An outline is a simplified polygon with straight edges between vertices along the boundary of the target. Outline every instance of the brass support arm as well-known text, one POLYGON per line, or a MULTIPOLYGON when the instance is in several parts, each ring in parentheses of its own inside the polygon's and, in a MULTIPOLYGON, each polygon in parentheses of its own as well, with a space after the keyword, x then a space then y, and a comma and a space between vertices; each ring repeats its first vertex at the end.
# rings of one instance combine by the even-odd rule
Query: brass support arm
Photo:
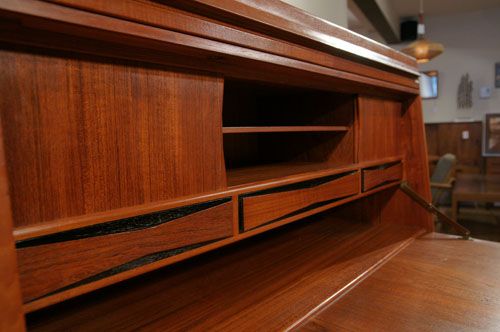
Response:
POLYGON ((406 181, 405 181, 400 184, 400 189, 417 203, 423 207, 432 214, 436 215, 438 219, 446 223, 452 227, 465 239, 470 239, 470 231, 443 213, 431 203, 426 201, 424 197, 423 197, 418 193, 410 187, 406 181))

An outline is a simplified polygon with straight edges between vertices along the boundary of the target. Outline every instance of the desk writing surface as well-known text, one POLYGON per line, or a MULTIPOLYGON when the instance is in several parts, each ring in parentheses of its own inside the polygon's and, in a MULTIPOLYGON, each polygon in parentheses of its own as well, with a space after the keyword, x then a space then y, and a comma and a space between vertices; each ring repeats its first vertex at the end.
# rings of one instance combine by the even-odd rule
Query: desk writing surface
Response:
POLYGON ((462 240, 451 236, 433 233, 416 240, 376 272, 345 296, 305 322, 299 330, 314 331, 337 330, 404 331, 458 331, 467 330, 500 331, 500 244, 481 240, 462 240))

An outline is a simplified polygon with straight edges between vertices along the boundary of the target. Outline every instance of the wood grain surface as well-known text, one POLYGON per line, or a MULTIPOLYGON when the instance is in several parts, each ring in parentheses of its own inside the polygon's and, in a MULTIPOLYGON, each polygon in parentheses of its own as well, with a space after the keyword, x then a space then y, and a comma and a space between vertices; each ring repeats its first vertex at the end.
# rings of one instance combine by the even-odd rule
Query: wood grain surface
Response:
MULTIPOLYGON (((319 87, 323 89, 348 92, 352 93, 354 88, 359 93, 371 92, 382 96, 389 95, 398 98, 418 94, 418 85, 410 86, 386 81, 354 73, 350 71, 331 68, 301 60, 227 43, 121 19, 36 0, 24 0, 22 4, 14 0, 0 2, 0 12, 11 19, 5 30, 0 31, 0 39, 34 46, 102 55, 125 59, 131 59, 186 68, 220 73, 227 77, 238 77, 244 79, 255 79, 284 84, 292 84, 299 86, 319 87)), ((415 76, 411 74, 413 81, 415 76)))
MULTIPOLYGON (((403 176, 410 186, 429 202, 431 201, 429 169, 427 147, 425 140, 425 129, 423 121, 422 101, 420 97, 408 99, 404 104, 400 125, 401 134, 400 139, 401 147, 404 147, 401 152, 404 157, 403 168, 403 176)), ((398 191, 391 202, 386 207, 387 215, 383 215, 383 218, 395 222, 404 222, 417 225, 420 225, 430 231, 434 231, 434 222, 431 214, 407 197, 400 191, 398 191), (402 218, 398 221, 392 216, 390 211, 400 209, 402 218)))
POLYGON ((358 331, 362 330, 383 331, 498 331, 500 327, 500 267, 498 263, 500 259, 500 244, 478 240, 467 241, 446 235, 432 234, 415 241, 345 296, 308 320, 296 329, 302 331, 358 331))
POLYGON ((460 202, 470 202, 479 203, 477 202, 492 203, 497 202, 500 198, 500 176, 495 174, 486 174, 482 175, 478 174, 458 174, 453 188, 451 199, 451 218, 458 221, 460 202))
MULTIPOLYGON (((25 330, 24 313, 23 313, 17 260, 13 234, 13 223, 10 203, 9 190, 9 180, 7 174, 7 169, 4 150, 4 143, 2 137, 2 127, 0 126, 0 332, 20 332, 25 330)), ((0 115, 0 124, 3 118, 0 115)))
POLYGON ((406 71, 415 75, 417 70, 414 59, 385 45, 374 42, 367 38, 354 34, 332 23, 314 16, 289 4, 276 0, 271 0, 264 3, 257 0, 198 0, 194 1, 176 0, 168 3, 215 18, 222 18, 228 22, 241 21, 245 22, 248 28, 261 32, 265 32, 279 38, 306 45, 312 48, 316 48, 349 56, 355 49, 357 54, 354 58, 363 58, 370 61, 374 60, 381 64, 406 71))
POLYGON ((355 62, 333 54, 333 51, 329 54, 322 51, 256 33, 248 29, 248 25, 235 22, 231 24, 222 21, 222 17, 207 18, 177 9, 170 6, 178 5, 177 1, 165 1, 161 2, 144 0, 140 2, 132 0, 109 1, 89 0, 53 0, 52 2, 96 13, 109 15, 140 23, 175 31, 180 31, 187 34, 201 36, 210 39, 274 54, 307 61, 327 67, 345 70, 366 76, 412 87, 418 86, 414 79, 376 68, 359 62, 355 62))
POLYGON ((34 331, 71 330, 75 331, 104 330, 144 330, 167 329, 172 331, 189 330, 235 330, 242 331, 257 330, 276 331, 285 329, 331 296, 340 295, 345 287, 392 256, 411 241, 417 230, 412 227, 400 227, 396 225, 375 226, 350 220, 341 220, 326 214, 314 217, 286 228, 192 260, 154 273, 28 316, 28 327, 34 331))
POLYGON ((379 181, 393 178, 388 170, 371 176, 373 189, 363 192, 359 174, 365 168, 400 160, 403 178, 425 197, 430 198, 424 134, 415 60, 323 21, 280 1, 240 0, 155 1, 9 0, 0 1, 0 93, 1 132, 6 158, 1 160, 0 205, 7 221, 1 230, 2 262, 7 262, 4 297, 12 301, 6 326, 23 329, 19 304, 22 298, 27 313, 226 245, 231 247, 94 294, 29 315, 29 328, 47 330, 221 329, 282 330, 313 314, 321 305, 341 295, 409 243, 424 228, 432 231, 432 219, 394 188, 399 183, 379 181), (357 199, 364 201, 346 208, 367 216, 342 220, 328 213, 309 219, 285 231, 254 240, 250 237, 357 199), (233 200, 185 215, 179 210, 219 199, 233 200), (12 252, 12 232, 18 244, 19 278, 12 252), (167 210, 178 217, 171 219, 161 214, 167 210), (21 278, 21 296, 16 281, 21 278))
POLYGON ((126 220, 117 225, 103 224, 49 236, 18 242, 18 257, 24 302, 27 303, 40 298, 94 282, 128 270, 137 269, 152 262, 167 259, 178 254, 214 241, 232 236, 232 202, 216 202, 206 209, 202 203, 193 213, 189 210, 196 207, 186 207, 142 217, 137 217, 126 220), (183 217, 183 209, 188 210, 183 217))
POLYGON ((400 135, 400 125, 402 113, 402 106, 400 102, 385 99, 375 98, 361 95, 358 99, 358 104, 359 120, 358 125, 359 135, 358 156, 360 162, 392 156, 400 155, 402 150, 400 135))
POLYGON ((349 127, 343 126, 255 126, 253 127, 245 126, 243 127, 223 127, 223 133, 226 134, 251 133, 256 133, 279 132, 343 132, 349 130, 349 127))
POLYGON ((403 168, 401 162, 396 164, 387 166, 382 168, 378 167, 374 168, 363 169, 362 174, 363 188, 363 192, 371 189, 382 184, 394 181, 400 181, 402 178, 403 168))
POLYGON ((339 171, 355 169, 354 165, 343 167, 332 167, 330 163, 325 162, 321 163, 309 162, 293 162, 289 161, 280 163, 259 165, 229 169, 227 171, 227 178, 228 186, 238 188, 254 183, 262 183, 265 181, 275 181, 281 178, 292 178, 298 175, 314 174, 315 173, 319 175, 322 174, 331 173, 333 169, 339 171))
POLYGON ((102 59, 64 58, 59 56, 0 51, 0 88, 10 92, 1 99, 0 111, 4 120, 4 136, 15 226, 34 224, 61 218, 80 215, 211 191, 225 187, 221 134, 222 82, 221 78, 169 71, 164 69, 102 59))
POLYGON ((240 201, 241 229, 246 230, 252 229, 261 225, 284 219, 298 213, 303 212, 309 208, 311 209, 322 204, 326 205, 334 200, 354 195, 358 193, 359 188, 360 174, 358 172, 347 174, 332 175, 333 179, 323 178, 312 180, 311 183, 299 183, 290 187, 282 187, 274 188, 268 191, 245 194, 239 197, 240 201))

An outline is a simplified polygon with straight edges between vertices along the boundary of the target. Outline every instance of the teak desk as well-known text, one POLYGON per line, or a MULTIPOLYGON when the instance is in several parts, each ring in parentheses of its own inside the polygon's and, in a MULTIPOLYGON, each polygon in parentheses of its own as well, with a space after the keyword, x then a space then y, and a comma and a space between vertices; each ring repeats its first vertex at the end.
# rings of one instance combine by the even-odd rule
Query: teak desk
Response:
POLYGON ((459 174, 455 182, 452 194, 452 218, 457 221, 459 209, 459 202, 463 201, 480 202, 500 202, 500 175, 463 174, 459 174))
POLYGON ((280 330, 293 327, 342 296, 422 235, 433 231, 432 217, 398 188, 403 180, 427 200, 430 196, 426 147, 416 64, 414 59, 275 0, 195 1, 2 0, 0 4, 2 46, 0 52, 1 127, 0 140, 0 304, 2 330, 100 330, 156 329, 161 330, 280 330))

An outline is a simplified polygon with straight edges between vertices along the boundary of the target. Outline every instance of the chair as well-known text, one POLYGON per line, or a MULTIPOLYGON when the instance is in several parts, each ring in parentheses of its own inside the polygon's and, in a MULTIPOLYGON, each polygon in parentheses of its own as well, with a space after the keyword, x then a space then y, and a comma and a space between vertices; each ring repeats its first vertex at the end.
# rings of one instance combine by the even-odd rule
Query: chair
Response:
POLYGON ((431 186, 432 201, 434 205, 438 206, 447 205, 451 205, 451 191, 453 187, 455 171, 456 161, 456 156, 452 154, 448 153, 440 157, 435 168, 430 180, 431 182, 430 186, 431 186))

